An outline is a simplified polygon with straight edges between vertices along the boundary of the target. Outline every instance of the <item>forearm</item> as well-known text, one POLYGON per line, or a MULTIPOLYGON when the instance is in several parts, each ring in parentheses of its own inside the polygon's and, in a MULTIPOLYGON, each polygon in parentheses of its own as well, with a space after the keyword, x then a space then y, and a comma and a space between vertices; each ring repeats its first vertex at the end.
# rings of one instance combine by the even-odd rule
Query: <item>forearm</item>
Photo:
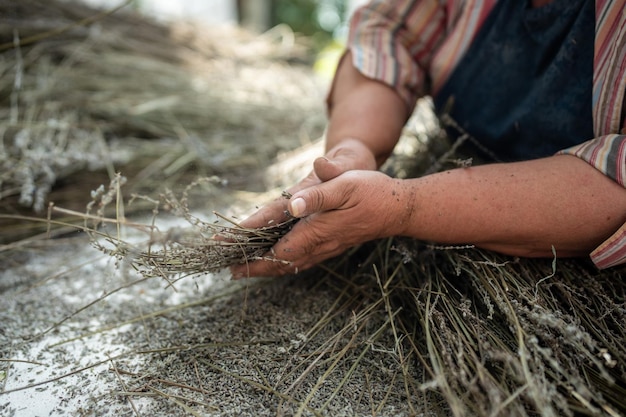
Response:
POLYGON ((576 157, 561 155, 538 160, 504 164, 495 164, 455 170, 405 181, 401 211, 411 212, 401 234, 442 243, 467 243, 513 255, 526 256, 550 256, 553 245, 559 256, 586 255, 622 225, 626 220, 626 189, 576 157))
POLYGON ((380 82, 369 79, 359 73, 352 64, 350 52, 342 60, 337 72, 329 98, 329 120, 326 137, 326 150, 330 151, 347 139, 356 139, 362 143, 371 151, 379 167, 391 153, 400 135, 407 118, 407 108, 400 96, 390 87, 380 82))

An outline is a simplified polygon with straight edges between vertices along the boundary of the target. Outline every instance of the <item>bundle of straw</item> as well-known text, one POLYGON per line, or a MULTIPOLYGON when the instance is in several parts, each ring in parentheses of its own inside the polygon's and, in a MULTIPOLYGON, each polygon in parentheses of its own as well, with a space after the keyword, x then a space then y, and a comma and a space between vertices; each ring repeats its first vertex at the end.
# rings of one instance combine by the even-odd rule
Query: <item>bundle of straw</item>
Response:
MULTIPOLYGON (((470 247, 439 247, 408 239, 395 239, 370 244, 366 250, 368 260, 357 263, 366 266, 350 276, 371 275, 371 268, 375 269, 378 281, 385 283, 385 293, 392 309, 402 311, 396 316, 395 325, 405 335, 405 360, 417 362, 427 376, 421 382, 411 381, 415 398, 432 393, 446 404, 436 415, 473 416, 571 416, 598 415, 615 417, 626 414, 626 280, 626 268, 622 266, 600 272, 586 259, 546 259, 520 259, 470 247)), ((448 142, 441 127, 430 131, 430 143, 448 144, 436 152, 434 163, 409 166, 409 176, 418 176, 453 166, 471 164, 473 159, 466 156, 491 157, 491 153, 447 116, 443 115, 440 123, 461 133, 455 142, 448 142)))
POLYGON ((431 391, 444 398, 447 408, 454 416, 527 416, 594 415, 617 416, 626 412, 626 324, 624 268, 600 273, 583 261, 515 259, 476 249, 434 249, 409 241, 395 241, 378 244, 401 249, 400 253, 378 250, 381 258, 374 260, 394 306, 403 309, 395 325, 407 335, 407 355, 424 367, 428 379, 414 386, 416 392, 431 391))
MULTIPOLYGON (((626 294, 625 267, 599 272, 587 260, 519 259, 469 247, 440 248, 410 239, 393 238, 369 243, 338 259, 322 265, 320 280, 326 282, 339 281, 340 291, 356 291, 371 301, 360 300, 360 310, 351 310, 355 318, 354 327, 364 326, 377 314, 387 315, 396 342, 389 349, 398 356, 409 409, 419 409, 423 403, 433 415, 479 416, 620 416, 626 412, 626 294)), ((186 208, 187 189, 179 201, 170 194, 165 198, 166 204, 182 214, 198 232, 225 233, 234 245, 220 246, 223 242, 206 233, 191 239, 170 238, 159 253, 150 248, 142 253, 125 250, 122 255, 133 257, 140 270, 168 278, 200 273, 257 258, 289 229, 290 224, 256 230, 217 227, 194 218, 186 208)), ((434 164, 442 170, 456 153, 447 151, 434 164)), ((421 166, 422 172, 432 169, 421 166)), ((117 247, 126 248, 116 240, 117 247)))
POLYGON ((292 217, 285 221, 258 228, 246 228, 216 212, 217 217, 225 222, 208 222, 191 213, 189 206, 189 194, 192 189, 201 185, 214 185, 223 182, 217 177, 201 178, 186 186, 179 199, 171 190, 166 190, 161 196, 160 202, 141 195, 133 197, 148 200, 154 204, 152 224, 128 223, 124 218, 121 197, 122 193, 121 188, 126 179, 118 174, 106 189, 103 185, 92 193, 92 200, 87 206, 87 212, 83 215, 56 208, 57 211, 82 216, 85 222, 83 229, 90 235, 93 246, 103 252, 129 264, 145 277, 161 277, 168 280, 181 278, 186 276, 217 272, 232 265, 242 264, 263 258, 275 243, 290 230, 297 219, 292 217), (177 227, 161 232, 155 222, 161 207, 166 207, 168 211, 188 222, 188 228, 177 227), (131 245, 120 231, 120 227, 131 227, 148 234, 148 240, 140 245, 131 245), (114 204, 117 218, 107 218, 105 214, 109 206, 114 204), (115 224, 117 233, 110 233, 101 227, 107 224, 115 224))
POLYGON ((311 93, 312 89, 322 92, 307 66, 308 50, 287 28, 279 27, 261 36, 233 27, 206 27, 190 22, 158 24, 121 7, 107 11, 95 10, 77 2, 32 0, 19 1, 0 0, 0 130, 2 137, 0 144, 0 200, 19 194, 21 204, 43 211, 47 195, 55 183, 73 173, 107 167, 111 174, 127 163, 135 167, 123 170, 141 174, 139 189, 153 189, 164 180, 162 173, 170 175, 187 170, 236 177, 268 163, 277 152, 294 148, 300 141, 294 141, 293 132, 317 135, 323 130, 322 100, 311 93), (266 140, 250 141, 252 135, 266 140), (160 139, 169 141, 148 141, 144 139, 160 139))

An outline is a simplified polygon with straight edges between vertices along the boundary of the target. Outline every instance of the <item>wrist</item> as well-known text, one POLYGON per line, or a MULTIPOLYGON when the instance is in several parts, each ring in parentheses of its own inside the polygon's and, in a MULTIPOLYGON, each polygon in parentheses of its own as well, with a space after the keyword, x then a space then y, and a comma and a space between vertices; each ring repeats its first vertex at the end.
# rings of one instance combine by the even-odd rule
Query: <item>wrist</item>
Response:
POLYGON ((386 220, 383 230, 384 237, 399 236, 409 236, 412 229, 415 218, 416 202, 416 191, 410 181, 393 178, 390 178, 390 182, 386 193, 387 197, 383 203, 383 207, 387 212, 382 214, 386 220))

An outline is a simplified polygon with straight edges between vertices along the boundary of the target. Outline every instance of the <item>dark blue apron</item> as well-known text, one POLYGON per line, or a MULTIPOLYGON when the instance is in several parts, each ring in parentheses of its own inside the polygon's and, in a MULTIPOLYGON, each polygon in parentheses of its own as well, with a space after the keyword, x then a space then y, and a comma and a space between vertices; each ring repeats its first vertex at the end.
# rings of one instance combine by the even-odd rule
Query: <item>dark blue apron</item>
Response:
POLYGON ((592 109, 592 92, 595 19, 595 2, 591 0, 556 0, 540 8, 531 8, 528 0, 499 0, 458 65, 434 100, 436 110, 441 113, 446 107, 453 119, 483 145, 504 161, 528 159, 551 155, 560 150, 593 138, 592 109))

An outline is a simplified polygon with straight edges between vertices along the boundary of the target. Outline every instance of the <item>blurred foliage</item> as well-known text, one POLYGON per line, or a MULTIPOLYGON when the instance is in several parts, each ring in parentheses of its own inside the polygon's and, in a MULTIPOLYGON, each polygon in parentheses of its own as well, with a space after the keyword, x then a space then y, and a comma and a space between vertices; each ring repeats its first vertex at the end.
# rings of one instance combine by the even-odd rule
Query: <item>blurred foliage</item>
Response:
POLYGON ((345 23, 347 4, 347 0, 273 0, 273 12, 272 14, 273 24, 283 23, 288 25, 296 32, 311 37, 315 49, 319 51, 324 48, 334 40, 335 36, 341 25, 345 23))

